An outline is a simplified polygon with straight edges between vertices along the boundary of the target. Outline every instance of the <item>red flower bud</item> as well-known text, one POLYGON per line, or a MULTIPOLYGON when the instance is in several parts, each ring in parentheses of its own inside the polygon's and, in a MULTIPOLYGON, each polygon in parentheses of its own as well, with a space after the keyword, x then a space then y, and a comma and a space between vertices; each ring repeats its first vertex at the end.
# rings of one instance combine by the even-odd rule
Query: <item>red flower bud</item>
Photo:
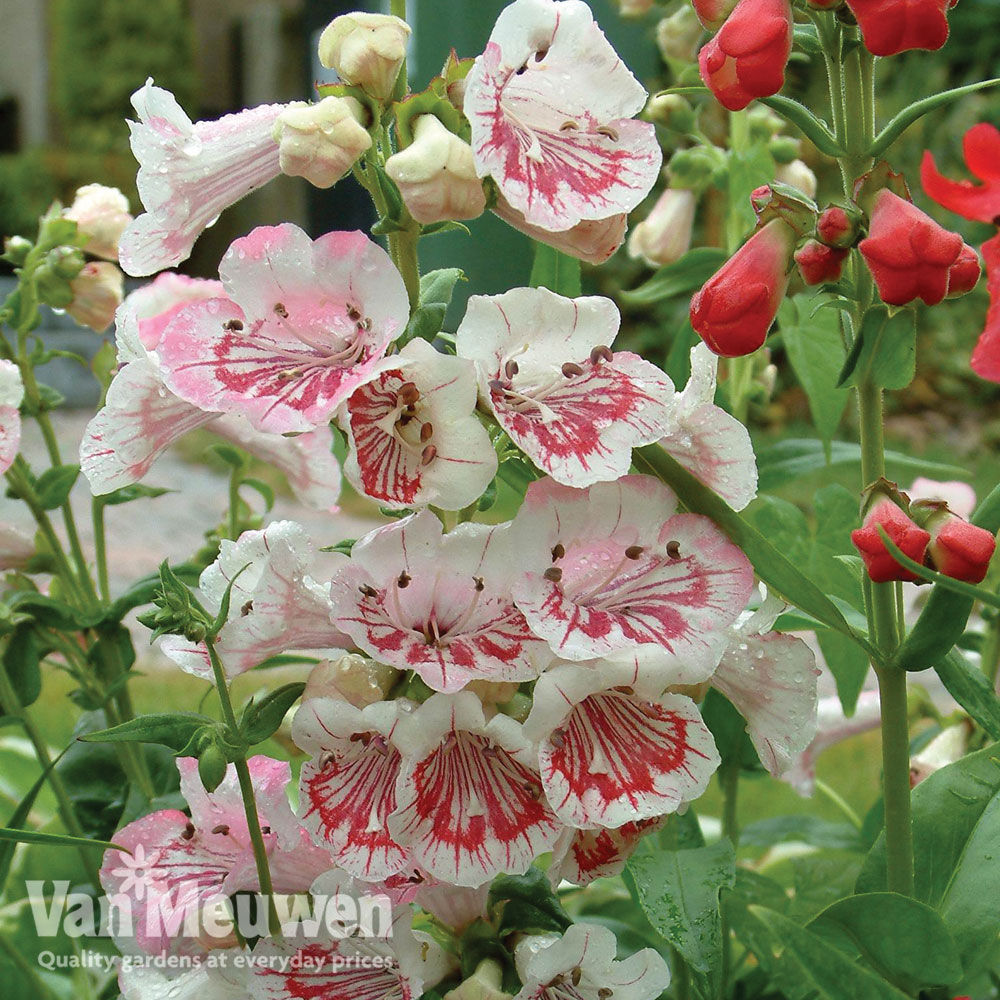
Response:
POLYGON ((717 34, 699 52, 700 76, 722 105, 732 111, 743 110, 754 98, 774 95, 784 84, 784 70, 791 50, 793 26, 790 0, 741 0, 717 34))
POLYGON ((906 556, 922 564, 931 535, 921 528, 895 503, 883 495, 872 504, 865 516, 862 528, 852 531, 851 538, 863 561, 869 576, 873 582, 880 583, 898 580, 916 582, 920 579, 896 561, 886 547, 878 529, 879 525, 906 556))
POLYGON ((692 298, 690 313, 692 326, 714 353, 732 358, 750 354, 763 344, 787 288, 790 264, 796 237, 793 229, 782 220, 776 218, 758 231, 718 270, 692 298))
POLYGON ((978 255, 973 247, 964 243, 960 255, 949 271, 948 297, 951 298, 963 295, 973 290, 978 283, 981 273, 981 268, 978 255))
POLYGON ((876 56, 888 56, 912 49, 936 50, 943 46, 948 37, 949 29, 946 13, 947 7, 954 5, 948 0, 847 0, 847 4, 858 22, 865 47, 876 56))
POLYGON ((859 248, 874 278, 881 298, 888 304, 904 305, 920 297, 928 306, 938 304, 948 292, 950 270, 960 257, 964 244, 960 236, 944 229, 917 207, 887 189, 881 189, 875 197, 870 219, 869 236, 859 244, 859 248))
POLYGON ((814 240, 810 240, 795 252, 794 258, 804 281, 808 286, 840 280, 843 263, 850 251, 846 249, 835 249, 814 240))
POLYGON ((930 533, 930 542, 927 550, 934 568, 949 577, 974 584, 980 583, 985 577, 996 546, 996 536, 989 531, 969 523, 945 508, 932 514, 926 525, 930 533))
POLYGON ((823 210, 817 219, 816 228, 817 239, 825 245, 839 249, 852 247, 856 240, 858 229, 857 224, 842 207, 834 205, 823 210))

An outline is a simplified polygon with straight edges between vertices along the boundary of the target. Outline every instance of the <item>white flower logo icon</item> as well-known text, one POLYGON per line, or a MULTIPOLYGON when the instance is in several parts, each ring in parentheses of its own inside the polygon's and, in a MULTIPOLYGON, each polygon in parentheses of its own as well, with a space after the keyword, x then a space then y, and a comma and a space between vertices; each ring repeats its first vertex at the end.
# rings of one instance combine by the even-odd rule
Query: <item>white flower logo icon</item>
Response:
POLYGON ((122 855, 122 866, 111 870, 111 875, 122 878, 120 890, 123 895, 133 895, 139 901, 143 900, 148 888, 159 888, 166 876, 155 867, 160 859, 161 852, 157 850, 148 855, 142 845, 138 845, 132 856, 122 855))

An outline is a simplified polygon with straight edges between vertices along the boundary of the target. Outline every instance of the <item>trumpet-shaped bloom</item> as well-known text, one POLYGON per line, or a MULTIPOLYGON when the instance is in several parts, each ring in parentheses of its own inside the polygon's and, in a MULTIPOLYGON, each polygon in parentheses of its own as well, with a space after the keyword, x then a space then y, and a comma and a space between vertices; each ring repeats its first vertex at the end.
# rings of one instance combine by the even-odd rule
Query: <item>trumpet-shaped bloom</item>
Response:
POLYGON ((673 430, 674 388, 669 378, 652 364, 630 352, 611 352, 621 317, 612 301, 599 297, 566 298, 543 288, 518 288, 497 296, 473 296, 457 333, 456 348, 460 356, 474 360, 478 371, 480 394, 510 438, 533 462, 559 482, 576 487, 616 479, 628 472, 633 447, 650 443, 673 430))
POLYGON ((955 181, 945 177, 938 171, 932 153, 926 149, 921 165, 921 181, 926 195, 947 209, 966 218, 997 224, 1000 217, 1000 129, 987 123, 980 123, 969 129, 964 136, 962 145, 967 169, 983 183, 976 183, 965 180, 955 181))
POLYGON ((476 370, 469 361, 440 353, 424 340, 415 339, 398 354, 386 359, 379 373, 355 390, 348 400, 342 422, 347 430, 350 449, 344 472, 357 490, 386 506, 400 508, 430 503, 447 510, 458 510, 478 499, 497 473, 497 456, 487 431, 475 414, 477 395, 476 370))
POLYGON ((547 872, 554 886, 564 880, 577 885, 586 885, 598 878, 608 878, 621 874, 627 861, 643 837, 657 830, 664 825, 668 817, 664 815, 636 821, 629 821, 616 828, 575 829, 568 826, 553 849, 553 860, 547 872))
MULTIPOLYGON (((107 896, 124 895, 133 902, 135 943, 143 952, 158 952, 169 946, 172 935, 154 913, 182 916, 235 891, 259 889, 255 860, 235 768, 230 764, 223 782, 210 794, 202 786, 196 758, 180 758, 177 762, 181 780, 181 793, 191 809, 191 817, 173 809, 150 813, 117 832, 115 842, 133 853, 108 850, 99 876, 107 896)), ((318 875, 332 867, 330 856, 311 842, 292 814, 285 791, 290 779, 289 764, 260 756, 248 760, 275 891, 283 893, 305 892, 318 875)))
POLYGON ((546 671, 534 689, 532 710, 525 724, 526 735, 539 742, 539 765, 544 792, 559 819, 571 827, 590 829, 597 827, 615 828, 637 821, 670 813, 703 792, 720 761, 712 736, 691 699, 641 685, 622 684, 624 671, 616 665, 563 664, 546 671))
POLYGON ((16 364, 7 360, 0 360, 0 474, 6 472, 13 462, 19 450, 21 433, 21 422, 19 408, 23 398, 24 390, 19 370, 16 364))
POLYGON ((132 151, 139 163, 137 186, 146 211, 129 224, 120 240, 120 258, 123 269, 132 276, 146 276, 178 264, 188 258, 197 238, 223 210, 280 174, 278 146, 271 134, 277 118, 289 105, 266 105, 228 115, 216 121, 192 123, 172 94, 149 81, 131 97, 140 122, 129 122, 132 151))
POLYGON ((655 1000, 670 983, 669 969, 661 956, 651 948, 642 949, 623 961, 615 961, 617 943, 614 933, 605 927, 589 923, 575 923, 561 937, 545 936, 529 936, 522 939, 515 951, 515 962, 523 987, 513 1000, 556 1000, 564 997, 577 1000, 655 1000))
POLYGON ((757 492, 758 472, 752 442, 746 427, 714 402, 717 384, 718 358, 702 343, 690 351, 691 366, 690 377, 682 392, 677 395, 674 413, 677 428, 661 440, 659 445, 689 471, 718 494, 734 509, 741 510, 755 498, 757 492))
POLYGON ((536 634, 545 637, 556 652, 565 659, 585 660, 623 651, 639 651, 651 668, 703 668, 707 674, 716 666, 727 642, 725 631, 737 619, 751 593, 753 572, 747 559, 706 516, 676 513, 676 496, 653 477, 627 476, 614 483, 598 484, 585 491, 574 490, 544 479, 531 484, 512 528, 515 550, 523 555, 526 572, 514 587, 514 599, 536 634))
POLYGON ((553 658, 545 642, 533 635, 522 613, 516 608, 510 594, 518 569, 511 557, 509 532, 506 527, 466 523, 443 536, 441 523, 431 511, 424 511, 369 533, 352 548, 351 562, 334 577, 331 587, 334 623, 375 659, 403 670, 414 670, 436 691, 457 691, 471 680, 516 681, 535 678, 553 658))
POLYGON ((515 0, 499 17, 483 54, 478 57, 466 80, 464 109, 472 130, 472 144, 478 175, 493 177, 506 201, 530 223, 555 232, 569 230, 583 220, 605 219, 635 209, 654 184, 663 158, 651 124, 632 119, 645 105, 646 92, 621 61, 595 22, 589 7, 580 0, 515 0))
POLYGON ((819 674, 812 650, 799 638, 770 631, 785 605, 779 600, 769 597, 756 612, 745 614, 732 631, 732 640, 710 682, 736 706, 747 721, 749 734, 762 763, 772 775, 779 776, 791 767, 817 734, 817 678, 819 674))
POLYGON ((169 388, 182 398, 208 412, 243 412, 256 429, 277 433, 304 431, 326 424, 338 407, 372 374, 390 344, 403 331, 410 312, 404 283, 387 253, 360 232, 333 232, 313 241, 297 226, 285 224, 274 227, 260 227, 232 244, 220 265, 220 277, 229 298, 214 299, 183 308, 166 327, 156 350, 169 388))
POLYGON ((120 367, 108 391, 104 406, 88 424, 81 443, 81 467, 94 495, 103 495, 141 480, 164 451, 191 430, 204 427, 280 469, 302 503, 324 510, 335 509, 341 486, 341 470, 332 452, 332 431, 325 426, 291 438, 256 431, 242 414, 211 414, 179 398, 165 387, 155 351, 167 323, 187 304, 216 298, 223 294, 221 283, 164 272, 156 280, 131 294, 116 315, 116 337, 120 367))
POLYGON ((479 886, 502 872, 522 875, 536 857, 550 849, 562 827, 544 799, 531 748, 518 723, 499 713, 486 723, 480 701, 469 691, 455 695, 433 695, 400 726, 396 739, 406 762, 397 787, 397 810, 389 817, 389 828, 396 841, 408 846, 414 861, 442 880, 461 886, 479 886))
MULTIPOLYGON (((218 559, 204 570, 199 581, 205 605, 216 612, 231 581, 230 617, 217 636, 216 649, 229 677, 252 669, 265 660, 290 649, 326 649, 350 646, 350 640, 330 622, 330 603, 326 590, 309 575, 313 559, 311 542, 300 525, 289 521, 277 521, 258 531, 244 532, 237 541, 223 540, 218 559)), ((206 647, 179 636, 167 636, 160 645, 163 652, 186 671, 209 679, 213 676, 206 647)))
POLYGON ((403 703, 399 700, 378 702, 361 709, 334 698, 308 698, 294 716, 293 739, 300 748, 313 755, 303 766, 300 777, 302 822, 317 843, 330 851, 338 866, 354 876, 370 881, 382 880, 399 871, 407 861, 407 852, 394 841, 386 826, 388 816, 396 809, 396 784, 403 761, 393 741, 403 703))
POLYGON ((865 47, 876 56, 889 56, 913 49, 937 50, 945 44, 949 33, 947 10, 958 0, 847 0, 847 5, 857 20, 865 47))

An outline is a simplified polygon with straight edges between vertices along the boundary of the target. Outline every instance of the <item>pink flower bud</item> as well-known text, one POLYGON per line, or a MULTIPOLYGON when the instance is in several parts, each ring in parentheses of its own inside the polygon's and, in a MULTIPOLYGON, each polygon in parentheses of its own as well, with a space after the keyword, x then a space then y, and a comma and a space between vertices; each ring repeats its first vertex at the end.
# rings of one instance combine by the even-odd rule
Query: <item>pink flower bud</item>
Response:
POLYGON ((275 123, 272 134, 279 147, 280 170, 286 175, 303 177, 316 187, 329 188, 348 172, 354 163, 371 145, 371 137, 360 122, 364 110, 356 99, 330 96, 315 104, 292 106, 281 113, 275 123))
POLYGON ((960 236, 944 229, 913 204, 884 188, 876 194, 870 218, 869 236, 859 244, 859 249, 873 276, 882 300, 890 305, 905 305, 919 298, 927 305, 937 305, 948 293, 950 272, 962 253, 964 244, 960 236))
POLYGON ((690 313, 692 326, 714 353, 729 357, 742 356, 757 350, 763 343, 786 291, 795 241, 795 231, 781 219, 774 219, 752 236, 692 298, 690 313))
POLYGON ((690 247, 696 204, 695 194, 690 190, 668 188, 660 196, 647 218, 634 227, 628 241, 628 255, 633 258, 642 258, 651 268, 672 263, 684 255, 690 247))
POLYGON ((950 32, 945 10, 954 4, 948 0, 846 0, 858 23, 865 47, 876 56, 888 56, 912 49, 937 50, 943 46, 950 32))
POLYGON ((794 258, 804 282, 808 285, 814 285, 838 281, 841 275, 843 263, 850 251, 846 249, 836 249, 814 240, 809 240, 795 252, 794 258))
POLYGON ((817 239, 825 245, 836 248, 846 248, 852 246, 856 240, 858 232, 857 224, 842 207, 834 205, 823 210, 817 219, 816 228, 817 239))
POLYGON ((979 258, 974 248, 964 243, 961 252, 957 260, 949 270, 949 280, 947 297, 952 298, 961 296, 973 290, 978 283, 981 273, 981 268, 979 258))
POLYGON ((386 163, 386 171, 397 186, 409 212, 416 221, 425 224, 446 220, 474 219, 484 212, 486 204, 481 178, 477 176, 471 146, 446 128, 434 114, 425 114, 417 118, 414 130, 414 142, 405 149, 391 156, 386 163))
POLYGON ((113 320, 117 309, 124 299, 124 278, 120 269, 110 262, 100 261, 86 264, 80 274, 69 285, 74 299, 66 306, 66 311, 80 324, 100 333, 107 329, 113 320))
POLYGON ((395 16, 375 13, 355 12, 336 17, 322 33, 319 43, 319 59, 324 66, 335 69, 345 82, 361 87, 369 94, 381 101, 387 100, 391 95, 406 53, 406 49, 411 30, 405 21, 395 16))
POLYGON ((118 244, 124 230, 132 221, 127 198, 116 188, 95 184, 90 184, 77 189, 72 205, 63 212, 63 217, 76 222, 79 233, 88 237, 84 247, 87 253, 114 262, 118 260, 118 244))
POLYGON ((878 529, 882 528, 893 542, 904 554, 918 563, 922 563, 931 535, 921 528, 890 498, 880 495, 869 508, 864 518, 862 528, 852 531, 851 538, 863 561, 869 576, 873 582, 881 583, 899 580, 918 582, 919 578, 897 562, 886 547, 878 529))
POLYGON ((714 38, 703 47, 699 55, 699 66, 702 79, 723 106, 732 111, 743 110, 754 98, 774 95, 784 84, 784 69, 791 51, 793 27, 792 12, 789 0, 741 0, 714 38))
POLYGON ((726 19, 737 5, 738 0, 692 0, 692 5, 700 21, 707 29, 715 30, 722 26, 726 19))
POLYGON ((926 526, 930 534, 928 553, 934 568, 949 577, 974 584, 980 583, 985 577, 996 546, 996 536, 987 530, 972 524, 946 509, 935 511, 928 520, 926 526))

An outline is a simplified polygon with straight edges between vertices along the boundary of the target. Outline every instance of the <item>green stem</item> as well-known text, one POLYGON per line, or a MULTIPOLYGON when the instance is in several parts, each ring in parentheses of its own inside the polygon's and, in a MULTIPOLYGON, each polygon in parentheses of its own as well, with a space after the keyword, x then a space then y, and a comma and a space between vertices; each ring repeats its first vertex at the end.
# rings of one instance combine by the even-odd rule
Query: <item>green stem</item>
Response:
MULTIPOLYGON (((739 777, 739 765, 735 761, 723 765, 718 773, 723 795, 722 835, 730 840, 735 852, 739 842, 738 805, 739 777)), ((720 980, 720 999, 728 996, 728 986, 732 968, 732 943, 729 925, 724 912, 721 917, 722 965, 720 980)))
POLYGON ((981 661, 982 669, 987 678, 996 690, 1000 668, 1000 612, 989 620, 986 634, 984 638, 981 654, 981 661))
POLYGON ((858 830, 862 830, 863 822, 856 812, 837 791, 819 778, 814 778, 814 788, 841 812, 844 817, 858 830))
POLYGON ((671 959, 672 983, 676 1000, 690 1000, 691 993, 690 970, 687 963, 679 951, 672 946, 670 950, 671 959))
POLYGON ((239 537, 239 505, 240 501, 239 490, 242 469, 233 468, 230 475, 229 485, 228 536, 235 542, 239 537))
POLYGON ((106 545, 105 516, 105 505, 100 497, 94 497, 92 501, 92 516, 98 584, 102 601, 108 604, 111 600, 106 545))
MULTIPOLYGON (((267 905, 269 929, 273 937, 280 937, 282 933, 280 921, 275 907, 273 887, 266 848, 259 819, 252 781, 246 758, 246 748, 243 748, 239 756, 234 762, 239 783, 256 865, 260 891, 267 905)), ((230 731, 231 741, 239 740, 239 727, 235 714, 223 665, 215 648, 214 637, 207 637, 205 641, 210 657, 216 686, 225 721, 230 731)))
POLYGON ((844 64, 844 112, 845 124, 844 147, 848 154, 841 163, 846 192, 850 198, 854 181, 869 169, 872 162, 867 150, 871 147, 874 124, 873 65, 868 59, 862 59, 863 45, 858 45, 848 55, 844 64))

